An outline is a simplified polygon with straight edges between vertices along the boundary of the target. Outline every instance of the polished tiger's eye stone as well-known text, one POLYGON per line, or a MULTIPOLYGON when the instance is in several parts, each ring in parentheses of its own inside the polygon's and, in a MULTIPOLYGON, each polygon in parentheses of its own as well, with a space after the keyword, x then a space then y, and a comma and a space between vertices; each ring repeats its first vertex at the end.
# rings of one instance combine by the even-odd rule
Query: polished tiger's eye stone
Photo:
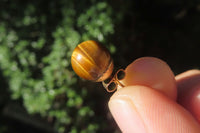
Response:
POLYGON ((73 52, 71 58, 71 62, 73 70, 75 71, 77 75, 84 79, 98 82, 103 81, 109 77, 112 74, 114 65, 111 57, 110 54, 107 49, 95 41, 91 40, 83 42, 76 47, 73 52))

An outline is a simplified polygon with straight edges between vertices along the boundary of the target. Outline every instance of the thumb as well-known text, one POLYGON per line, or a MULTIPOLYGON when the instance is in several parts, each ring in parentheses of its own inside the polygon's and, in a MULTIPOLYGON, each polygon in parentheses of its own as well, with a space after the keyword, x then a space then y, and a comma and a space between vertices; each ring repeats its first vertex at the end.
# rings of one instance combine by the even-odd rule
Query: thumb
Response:
POLYGON ((183 108, 175 102, 167 97, 163 94, 151 88, 143 86, 128 86, 117 91, 111 98, 109 102, 109 108, 115 120, 123 133, 200 133, 200 128, 198 124, 194 118, 183 108))

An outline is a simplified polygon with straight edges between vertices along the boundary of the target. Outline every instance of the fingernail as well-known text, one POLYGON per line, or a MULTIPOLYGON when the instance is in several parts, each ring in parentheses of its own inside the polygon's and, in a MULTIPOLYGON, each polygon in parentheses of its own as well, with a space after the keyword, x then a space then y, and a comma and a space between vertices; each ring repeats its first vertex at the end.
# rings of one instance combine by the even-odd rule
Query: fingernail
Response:
POLYGON ((122 131, 124 133, 147 133, 144 123, 133 102, 132 101, 132 100, 125 96, 118 96, 111 98, 111 99, 109 103, 109 108, 115 120, 122 131))

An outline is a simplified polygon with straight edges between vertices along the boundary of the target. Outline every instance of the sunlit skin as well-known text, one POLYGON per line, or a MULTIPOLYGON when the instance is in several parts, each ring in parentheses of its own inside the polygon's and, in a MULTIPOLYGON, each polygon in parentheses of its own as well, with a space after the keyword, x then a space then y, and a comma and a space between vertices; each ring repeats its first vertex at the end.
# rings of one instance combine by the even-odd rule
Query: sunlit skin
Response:
POLYGON ((123 82, 124 86, 139 85, 148 86, 154 89, 158 90, 162 92, 168 96, 172 99, 175 100, 177 95, 176 83, 174 77, 174 75, 169 66, 163 61, 157 58, 149 57, 145 57, 135 60, 134 62, 127 66, 126 70, 125 68, 126 75, 124 80, 120 82, 123 82), (165 87, 167 86, 166 90, 162 88, 165 87))
POLYGON ((123 133, 200 133, 200 78, 200 70, 191 70, 176 76, 173 75, 173 73, 167 64, 163 61, 159 59, 150 57, 145 57, 137 60, 131 63, 125 70, 128 75, 122 82, 126 84, 126 87, 117 90, 110 99, 109 104, 109 108, 116 122, 120 128, 123 133))
POLYGON ((193 114, 193 115, 198 121, 200 124, 200 71, 198 70, 192 70, 185 72, 176 76, 177 83, 178 89, 179 94, 178 97, 177 101, 193 114))

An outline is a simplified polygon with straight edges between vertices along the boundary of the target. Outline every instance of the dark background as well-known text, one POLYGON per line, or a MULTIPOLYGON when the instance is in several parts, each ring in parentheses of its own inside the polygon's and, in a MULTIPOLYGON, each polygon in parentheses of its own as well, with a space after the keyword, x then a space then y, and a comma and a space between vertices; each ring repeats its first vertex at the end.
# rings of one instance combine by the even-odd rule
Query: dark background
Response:
MULTIPOLYGON (((55 36, 51 34, 60 26, 65 28, 69 25, 68 27, 73 27, 80 35, 87 34, 87 30, 77 25, 76 19, 89 8, 95 6, 96 3, 103 2, 109 6, 109 12, 105 9, 99 11, 109 15, 113 25, 113 32, 108 34, 102 31, 106 38, 101 43, 110 49, 111 45, 115 49, 112 53, 116 68, 124 68, 135 59, 145 56, 152 56, 157 57, 167 62, 175 74, 183 72, 189 69, 199 69, 200 63, 199 59, 200 57, 199 51, 200 47, 200 1, 196 0, 143 0, 120 0, 108 1, 104 0, 100 1, 93 0, 83 1, 73 0, 57 2, 53 0, 34 1, 18 0, 13 1, 7 0, 0 1, 0 22, 7 31, 14 30, 17 34, 18 38, 13 42, 18 42, 25 39, 28 42, 37 41, 41 35, 45 40, 45 44, 39 49, 34 50, 32 46, 27 45, 23 50, 27 49, 37 55, 37 63, 42 62, 42 58, 50 54, 53 45, 56 45, 55 40, 61 36, 55 36), (35 16, 38 21, 30 25, 21 24, 26 14, 24 12, 28 5, 32 5, 35 9, 33 14, 29 14, 35 16), (71 18, 65 20, 64 14, 70 11, 66 9, 74 9, 75 12, 71 18), (40 35, 32 36, 28 34, 33 31, 40 31, 40 35), (68 20, 71 20, 72 25, 69 24, 68 20), (45 17, 45 22, 40 18, 45 17), (65 8, 66 12, 62 13, 65 8)), ((51 116, 49 112, 57 103, 68 102, 70 98, 66 95, 60 94, 53 98, 52 107, 47 109, 44 116, 40 111, 29 112, 28 105, 24 104, 25 100, 22 93, 18 98, 13 98, 12 94, 17 92, 12 91, 10 80, 13 74, 7 74, 8 69, 4 68, 3 62, 0 63, 0 133, 5 133, 10 132, 15 133, 30 132, 28 133, 41 132, 68 132, 73 131, 80 132, 84 130, 84 132, 119 132, 107 108, 107 101, 112 94, 107 94, 100 84, 82 80, 77 77, 75 82, 71 85, 71 78, 66 86, 79 93, 79 87, 88 88, 87 95, 81 94, 82 104, 71 107, 66 107, 59 105, 58 111, 62 109, 67 111, 71 122, 62 122, 57 115, 51 116), (82 108, 88 113, 91 109, 95 114, 82 116, 77 115, 78 110, 82 108), (91 123, 97 123, 86 129, 86 127, 91 123), (91 107, 85 110, 85 105, 91 107), (59 130, 59 127, 64 127, 64 130, 59 130), (100 88, 95 91, 94 88, 100 88), (83 121, 79 120, 80 117, 83 121)), ((0 41, 0 45, 8 47, 10 51, 9 55, 13 60, 17 62, 19 67, 22 71, 26 70, 20 62, 20 56, 17 58, 19 54, 13 53, 17 46, 9 47, 9 46, 6 42, 0 41)), ((35 79, 40 79, 43 68, 38 68, 33 65, 28 67, 29 72, 34 73, 31 77, 35 79)), ((98 10, 97 13, 92 14, 87 22, 91 22, 98 18, 98 10)), ((2 40, 2 35, 6 32, 0 29, 0 39, 2 40)), ((73 73, 70 64, 65 69, 73 73)), ((87 35, 93 39, 98 40, 95 36, 87 35)), ((78 42, 84 41, 84 38, 79 38, 78 42)), ((67 30, 62 36, 68 36, 67 30)), ((66 51, 70 53, 73 50, 69 48, 66 51)), ((19 90, 20 94, 25 90, 19 90)), ((45 65, 48 66, 49 59, 45 65)), ((66 43, 66 46, 71 45, 66 43)), ((88 23, 89 26, 93 24, 88 23)))

